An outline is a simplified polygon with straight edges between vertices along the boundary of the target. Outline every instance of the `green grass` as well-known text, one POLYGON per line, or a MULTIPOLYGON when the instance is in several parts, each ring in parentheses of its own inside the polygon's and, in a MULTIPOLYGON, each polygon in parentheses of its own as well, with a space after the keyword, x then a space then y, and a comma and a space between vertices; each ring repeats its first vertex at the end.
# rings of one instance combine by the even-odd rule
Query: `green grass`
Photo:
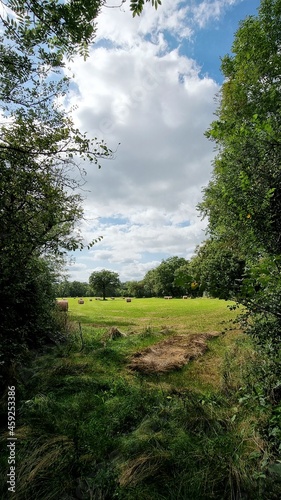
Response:
MULTIPOLYGON (((191 363, 181 370, 161 376, 161 384, 182 387, 190 387, 204 392, 218 389, 220 384, 220 368, 224 354, 241 334, 234 322, 238 312, 229 308, 233 303, 215 299, 204 298, 194 299, 179 299, 167 300, 159 298, 139 299, 133 299, 129 304, 121 298, 103 301, 85 298, 83 304, 78 304, 78 299, 68 298, 69 304, 69 315, 74 324, 81 323, 82 332, 89 345, 100 347, 101 340, 108 329, 113 326, 128 335, 128 338, 106 343, 107 351, 100 351, 99 358, 96 362, 98 366, 110 365, 115 374, 125 370, 124 375, 129 377, 125 367, 131 354, 139 350, 175 334, 186 334, 218 332, 227 332, 219 338, 208 342, 209 351, 206 355, 191 363), (114 343, 114 352, 110 351, 114 343), (99 359, 105 357, 101 364, 99 359)), ((159 377, 150 376, 151 380, 156 379, 156 384, 159 377)))
POLYGON ((122 330, 133 330, 140 331, 141 328, 149 327, 161 329, 165 326, 179 332, 201 332, 220 331, 223 329, 222 322, 235 318, 237 313, 229 310, 227 306, 232 303, 215 299, 209 299, 205 298, 195 299, 179 299, 167 300, 159 298, 139 299, 132 299, 132 302, 127 303, 123 298, 116 298, 115 300, 107 299, 106 301, 84 298, 84 304, 78 304, 78 299, 68 298, 69 304, 69 313, 71 318, 84 324, 91 324, 96 327, 105 327, 114 325, 122 330))
MULTIPOLYGON (((18 388, 21 397, 18 401, 17 444, 17 500, 25 499, 44 500, 77 498, 103 500, 164 500, 237 499, 272 500, 258 481, 264 453, 262 440, 257 436, 255 418, 239 404, 240 392, 244 369, 250 359, 251 345, 242 333, 234 329, 209 342, 209 349, 205 355, 178 371, 160 375, 141 375, 129 370, 128 364, 133 353, 176 333, 221 332, 238 313, 227 308, 227 302, 210 299, 174 300, 154 299, 133 299, 130 304, 121 299, 98 301, 86 299, 81 306, 76 299, 69 299, 71 323, 67 342, 35 357, 30 367, 22 368, 18 388), (127 335, 113 341, 106 334, 111 326, 117 327, 127 335)), ((0 493, 5 498, 5 486, 4 481, 0 493)))

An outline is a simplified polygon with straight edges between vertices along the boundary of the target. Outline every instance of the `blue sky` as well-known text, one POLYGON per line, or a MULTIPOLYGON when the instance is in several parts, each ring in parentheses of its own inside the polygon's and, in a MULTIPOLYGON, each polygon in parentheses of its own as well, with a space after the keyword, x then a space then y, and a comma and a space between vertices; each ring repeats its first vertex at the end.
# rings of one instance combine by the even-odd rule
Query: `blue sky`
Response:
POLYGON ((203 135, 213 119, 216 107, 215 98, 223 81, 220 71, 220 58, 231 51, 234 34, 241 20, 247 16, 256 14, 260 2, 255 0, 162 0, 162 5, 157 12, 147 4, 142 15, 133 19, 126 2, 122 8, 104 9, 99 17, 96 41, 86 62, 76 57, 69 70, 75 74, 71 93, 66 104, 73 109, 73 118, 77 126, 91 136, 105 140, 109 147, 116 150, 115 160, 103 161, 101 170, 87 165, 86 185, 83 190, 85 217, 79 228, 86 244, 102 234, 103 240, 90 250, 71 254, 72 265, 68 267, 69 280, 88 281, 91 272, 105 268, 119 273, 121 281, 141 279, 149 269, 156 267, 162 260, 174 255, 189 259, 194 253, 196 246, 204 240, 207 221, 202 221, 196 207, 202 196, 202 189, 210 179, 214 154, 212 145, 203 135))

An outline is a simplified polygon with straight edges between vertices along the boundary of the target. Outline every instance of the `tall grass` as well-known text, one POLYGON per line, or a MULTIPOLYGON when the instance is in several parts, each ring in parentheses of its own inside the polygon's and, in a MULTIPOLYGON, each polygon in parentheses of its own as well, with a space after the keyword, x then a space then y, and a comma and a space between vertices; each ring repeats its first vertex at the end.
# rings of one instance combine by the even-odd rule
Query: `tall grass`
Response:
MULTIPOLYGON (((175 373, 159 375, 144 375, 131 372, 128 367, 131 354, 176 332, 196 333, 209 330, 218 331, 223 328, 222 320, 228 321, 232 313, 227 310, 225 302, 203 299, 184 301, 165 301, 160 299, 136 300, 126 304, 123 300, 86 302, 85 305, 70 302, 70 311, 77 327, 70 329, 68 342, 34 358, 33 363, 21 371, 21 398, 18 402, 17 481, 17 499, 48 500, 56 499, 135 500, 251 499, 256 500, 277 499, 272 484, 268 485, 264 470, 267 450, 255 426, 260 415, 252 406, 250 413, 240 401, 244 368, 252 351, 250 343, 235 347, 237 340, 244 337, 238 331, 230 331, 210 343, 210 350, 205 356, 175 373), (113 340, 107 335, 109 325, 125 330, 126 336, 113 340)), ((6 498, 7 488, 4 480, 0 490, 1 498, 6 498)), ((1 463, 5 475, 6 457, 2 456, 1 463)))

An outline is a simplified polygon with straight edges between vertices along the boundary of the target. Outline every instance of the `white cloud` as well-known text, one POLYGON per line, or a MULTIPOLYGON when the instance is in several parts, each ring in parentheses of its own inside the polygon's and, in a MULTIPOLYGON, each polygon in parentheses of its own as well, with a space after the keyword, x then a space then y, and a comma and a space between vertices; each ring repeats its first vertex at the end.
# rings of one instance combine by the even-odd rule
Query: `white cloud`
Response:
MULTIPOLYGON (((129 8, 129 1, 121 7, 111 8, 104 7, 102 14, 99 18, 96 42, 107 40, 115 45, 114 46, 122 46, 128 50, 140 44, 144 37, 149 37, 153 41, 157 38, 159 34, 166 30, 172 35, 179 39, 188 38, 192 35, 191 21, 192 21, 190 8, 187 4, 183 4, 182 0, 162 0, 162 7, 157 10, 154 9, 151 4, 146 4, 141 16, 133 18, 129 8)), ((119 0, 112 0, 111 5, 120 5, 119 0)))
POLYGON ((204 0, 193 6, 192 10, 192 14, 194 17, 194 21, 201 29, 208 23, 213 20, 218 20, 222 15, 228 7, 232 6, 242 1, 243 0, 204 0))
POLYGON ((202 186, 208 183, 212 167, 213 146, 203 135, 212 120, 215 107, 214 98, 220 87, 213 79, 200 77, 200 69, 194 60, 183 55, 174 45, 169 49, 169 35, 180 39, 191 36, 193 22, 204 22, 220 13, 222 8, 235 2, 230 0, 197 2, 193 9, 180 1, 166 0, 156 12, 147 5, 140 19, 132 19, 131 14, 120 9, 105 9, 99 20, 98 39, 100 43, 93 47, 88 60, 75 59, 72 69, 75 74, 75 87, 69 97, 68 106, 78 106, 73 115, 77 125, 91 136, 102 137, 113 150, 120 143, 114 161, 104 161, 101 171, 92 166, 88 168, 86 188, 89 192, 84 203, 87 221, 81 228, 87 242, 101 234, 105 238, 90 251, 77 254, 76 259, 84 263, 84 267, 70 269, 73 279, 86 280, 94 270, 105 268, 119 272, 121 279, 141 279, 147 270, 153 268, 170 255, 176 255, 191 258, 196 246, 203 240, 206 223, 201 221, 196 206, 201 199, 202 186))

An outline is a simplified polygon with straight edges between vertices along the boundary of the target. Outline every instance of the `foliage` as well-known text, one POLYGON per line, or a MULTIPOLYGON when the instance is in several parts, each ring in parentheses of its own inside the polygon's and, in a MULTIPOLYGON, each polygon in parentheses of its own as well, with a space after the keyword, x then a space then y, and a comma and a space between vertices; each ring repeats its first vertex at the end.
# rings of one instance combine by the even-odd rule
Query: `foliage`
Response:
MULTIPOLYGON (((12 352, 24 351, 25 340, 32 330, 32 313, 29 319, 28 335, 25 331, 25 323, 13 302, 23 303, 27 284, 35 289, 42 278, 40 266, 32 265, 40 258, 51 255, 56 259, 66 252, 89 247, 101 240, 101 236, 86 244, 79 232, 78 222, 83 218, 82 199, 77 190, 84 182, 85 171, 77 164, 83 160, 98 165, 102 159, 113 158, 113 153, 104 142, 88 136, 74 126, 70 115, 65 112, 61 104, 68 90, 69 80, 64 75, 65 58, 70 58, 77 54, 87 57, 89 46, 95 38, 97 16, 105 4, 104 0, 65 2, 58 0, 42 1, 2 0, 1 5, 0 22, 1 26, 0 47, 1 72, 0 79, 0 106, 3 119, 0 128, 0 255, 2 272, 0 278, 0 304, 7 318, 14 318, 8 327, 8 320, 0 320, 0 329, 5 338, 12 331, 11 341, 14 347, 7 354, 9 359, 12 352)), ((46 323, 46 332, 51 328, 53 318, 42 315, 46 323)), ((34 331, 39 337, 42 333, 35 320, 34 331)), ((138 5, 133 7, 139 14, 143 7, 138 5)), ((33 296, 33 300, 40 303, 40 298, 33 296)))
POLYGON ((74 281, 70 282, 65 279, 64 280, 59 282, 56 286, 55 289, 57 298, 58 297, 85 297, 90 296, 90 288, 88 283, 84 282, 74 281))
POLYGON ((105 296, 116 295, 116 289, 120 286, 120 282, 118 273, 103 269, 103 270, 94 272, 90 275, 89 279, 89 283, 91 288, 93 292, 97 295, 101 294, 104 301, 107 297, 105 296))
POLYGON ((144 283, 141 281, 127 281, 129 282, 122 283, 122 289, 121 291, 123 296, 126 296, 140 298, 145 296, 145 290, 144 283))
POLYGON ((197 248, 195 256, 191 259, 189 269, 194 281, 198 283, 200 291, 206 291, 210 296, 228 300, 230 299, 235 300, 239 294, 241 286, 241 281, 244 274, 245 263, 243 259, 238 257, 231 249, 229 244, 227 245, 220 240, 207 240, 202 245, 197 248))
MULTIPOLYGON (((7 363, 17 359, 29 348, 38 346, 43 340, 49 339, 51 329, 55 337, 56 328, 53 321, 54 301, 50 303, 40 283, 44 282, 46 274, 42 259, 60 259, 63 253, 88 246, 89 249, 98 239, 85 244, 77 226, 83 216, 82 199, 76 190, 84 183, 84 171, 76 166, 78 157, 96 164, 103 158, 110 158, 112 154, 105 144, 90 138, 75 128, 70 116, 59 105, 67 91, 69 82, 62 74, 64 53, 69 55, 82 47, 89 34, 82 1, 74 3, 2 1, 1 20, 0 56, 2 70, 0 78, 0 103, 2 118, 0 129, 0 242, 1 273, 0 278, 0 328, 3 341, 2 348, 7 363), (45 310, 42 300, 46 297, 45 310)), ((46 283, 48 291, 54 276, 50 274, 46 283)), ((98 11, 90 9, 89 16, 98 11)))
POLYGON ((144 293, 145 297, 153 297, 157 295, 157 286, 156 282, 157 282, 156 272, 156 268, 148 271, 145 275, 143 279, 144 293))
POLYGON ((226 56, 222 61, 222 69, 226 79, 222 87, 218 118, 212 125, 207 134, 217 144, 218 152, 214 164, 213 179, 205 190, 201 210, 209 219, 209 232, 218 245, 228 245, 234 259, 241 256, 246 264, 244 279, 237 298, 253 313, 257 312, 279 316, 280 229, 279 224, 280 157, 279 144, 280 115, 278 94, 280 69, 279 40, 280 35, 278 28, 280 17, 281 1, 261 1, 259 16, 247 18, 240 26, 233 44, 233 56, 226 56))
POLYGON ((104 2, 103 0, 87 0, 85 3, 79 0, 75 2, 60 2, 59 0, 43 1, 33 1, 28 2, 20 0, 4 0, 0 3, 6 8, 10 15, 3 16, 2 21, 6 29, 9 36, 13 39, 20 39, 22 49, 29 52, 37 50, 38 46, 46 47, 48 51, 54 49, 63 51, 68 55, 72 55, 78 52, 85 54, 86 49, 94 40, 96 28, 96 19, 104 2))
POLYGON ((137 14, 138 16, 142 13, 145 1, 148 2, 152 1, 151 2, 152 5, 157 11, 158 5, 161 5, 161 0, 130 0, 130 9, 132 12, 134 18, 137 14))
POLYGON ((147 272, 143 280, 143 284, 145 292, 145 296, 162 296, 166 295, 175 296, 180 296, 185 292, 185 288, 177 284, 177 271, 182 267, 187 265, 187 261, 183 258, 176 256, 174 256, 162 261, 161 264, 154 269, 147 272))
MULTIPOLYGON (((281 121, 280 88, 281 61, 280 54, 280 24, 281 0, 261 0, 258 16, 248 18, 242 22, 236 34, 232 48, 233 55, 227 55, 222 60, 222 69, 225 79, 221 92, 216 118, 206 135, 216 143, 217 154, 215 160, 212 180, 204 191, 204 197, 200 207, 202 214, 209 217, 209 233, 213 241, 230 251, 231 269, 237 257, 245 261, 245 268, 235 293, 238 303, 247 307, 241 318, 242 325, 254 340, 262 360, 261 366, 255 373, 259 400, 275 413, 275 406, 280 404, 279 388, 280 384, 280 341, 281 321, 280 298, 281 285, 280 274, 281 239, 280 211, 281 205, 281 165, 280 133, 281 121)), ((276 459, 280 460, 280 449, 272 435, 280 436, 280 421, 275 420, 273 434, 270 417, 266 424, 271 430, 268 434, 269 441, 275 441, 276 459)), ((214 282, 220 266, 211 261, 209 271, 214 282)), ((225 267, 222 259, 222 269, 226 278, 225 267)), ((212 258, 216 259, 216 250, 212 258)), ((238 268, 238 277, 241 272, 238 268)))
POLYGON ((54 306, 55 302, 55 296, 53 284, 55 271, 49 263, 44 259, 32 257, 22 266, 18 265, 14 267, 14 274, 11 279, 14 281, 7 283, 2 283, 0 306, 1 328, 1 343, 0 356, 1 362, 0 381, 1 385, 11 378, 10 369, 11 365, 25 356, 26 357, 30 349, 39 349, 43 345, 60 341, 63 337, 63 326, 56 314, 54 306))
POLYGON ((273 255, 280 253, 280 199, 280 112, 279 91, 280 69, 279 38, 280 0, 261 1, 259 17, 251 17, 242 22, 233 43, 233 56, 225 56, 222 61, 222 70, 226 79, 222 87, 220 104, 218 110, 218 119, 212 124, 207 136, 216 142, 218 150, 214 165, 213 179, 206 189, 201 209, 208 215, 212 232, 221 232, 239 235, 240 245, 249 253, 255 253, 261 249, 273 255))

